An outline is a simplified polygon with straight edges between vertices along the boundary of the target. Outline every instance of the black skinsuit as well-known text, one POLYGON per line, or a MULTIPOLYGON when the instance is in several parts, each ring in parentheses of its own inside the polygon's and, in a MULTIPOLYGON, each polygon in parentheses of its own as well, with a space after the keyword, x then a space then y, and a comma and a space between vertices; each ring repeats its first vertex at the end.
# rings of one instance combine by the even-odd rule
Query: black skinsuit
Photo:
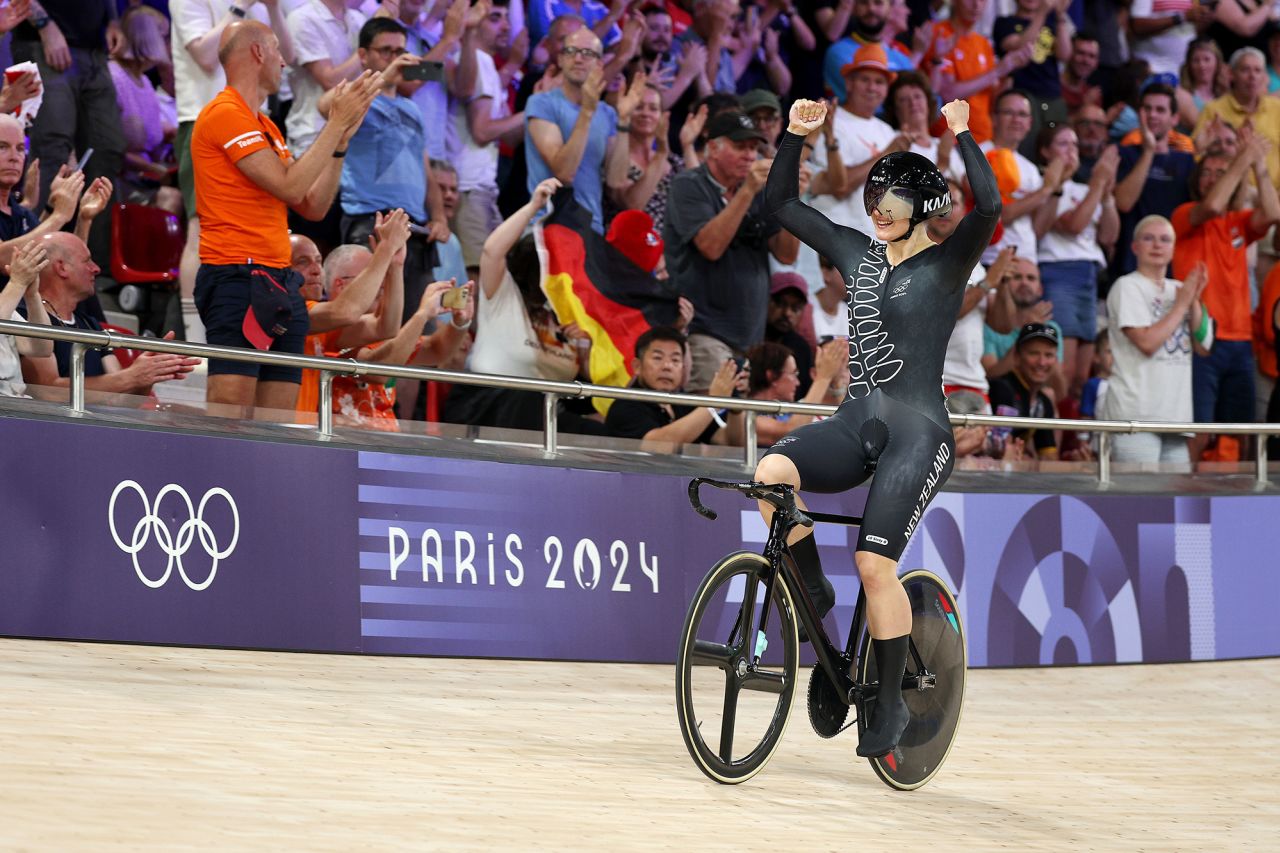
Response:
POLYGON ((893 268, 886 259, 886 246, 853 229, 837 225, 798 199, 798 175, 803 137, 788 131, 781 143, 765 188, 765 210, 786 229, 834 263, 846 278, 850 315, 850 383, 847 396, 833 418, 804 426, 778 441, 769 452, 786 456, 797 466, 803 490, 832 493, 848 490, 874 474, 857 547, 898 561, 926 506, 952 471, 955 447, 942 392, 942 371, 949 338, 956 322, 968 277, 992 237, 1002 208, 999 193, 990 165, 968 131, 957 138, 976 203, 947 240, 922 251, 893 268))

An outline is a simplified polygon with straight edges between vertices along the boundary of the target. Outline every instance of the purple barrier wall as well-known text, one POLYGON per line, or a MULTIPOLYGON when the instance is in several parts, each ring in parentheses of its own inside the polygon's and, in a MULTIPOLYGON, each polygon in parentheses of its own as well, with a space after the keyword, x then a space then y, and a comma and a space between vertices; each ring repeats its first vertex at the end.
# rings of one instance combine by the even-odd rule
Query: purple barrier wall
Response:
MULTIPOLYGON (((3 418, 5 475, 0 481, 0 530, 8 554, 0 578, 0 635, 327 651, 564 659, 671 661, 689 597, 708 567, 729 549, 757 549, 765 531, 756 514, 738 496, 714 491, 704 497, 722 516, 712 524, 688 509, 683 478, 410 456, 3 418)), ((1178 660, 1280 655, 1280 593, 1272 579, 1280 550, 1280 497, 1084 497, 943 493, 933 502, 904 556, 903 567, 935 570, 958 590, 974 666, 1178 660)), ((856 592, 849 529, 820 525, 819 544, 840 601, 831 622, 848 624, 856 592)), ((815 509, 859 513, 865 492, 814 500, 815 509)))

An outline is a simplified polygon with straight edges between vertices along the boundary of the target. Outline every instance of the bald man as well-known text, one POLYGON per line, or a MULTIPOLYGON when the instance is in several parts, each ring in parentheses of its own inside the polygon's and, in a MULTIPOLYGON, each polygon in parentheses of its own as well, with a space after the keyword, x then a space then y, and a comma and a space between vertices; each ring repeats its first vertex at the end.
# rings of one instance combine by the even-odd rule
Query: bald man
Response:
MULTIPOLYGON (((279 90, 284 65, 277 36, 257 20, 232 24, 223 31, 218 53, 228 84, 200 113, 193 130, 191 148, 195 177, 197 211, 201 221, 200 265, 194 298, 210 344, 301 354, 308 328, 306 305, 300 293, 301 277, 290 268, 291 254, 287 222, 289 208, 308 219, 320 220, 333 202, 348 141, 357 130, 382 81, 375 73, 337 86, 328 123, 304 155, 295 160, 276 125, 256 107, 279 90)), ((210 359, 207 401, 238 406, 246 417, 254 407, 293 413, 302 371, 295 369, 210 359)))
MULTIPOLYGON (((80 308, 81 303, 94 292, 98 267, 93 261, 84 240, 74 234, 59 231, 38 238, 46 251, 47 261, 39 275, 40 297, 47 310, 49 325, 97 331, 102 328, 95 318, 80 308)), ((110 351, 88 350, 85 358, 86 390, 148 395, 155 383, 185 378, 199 360, 170 354, 143 353, 126 369, 110 351)), ((56 340, 52 354, 43 357, 21 356, 23 374, 27 384, 68 388, 69 383, 72 343, 56 340)), ((174 337, 171 331, 166 338, 174 337)))

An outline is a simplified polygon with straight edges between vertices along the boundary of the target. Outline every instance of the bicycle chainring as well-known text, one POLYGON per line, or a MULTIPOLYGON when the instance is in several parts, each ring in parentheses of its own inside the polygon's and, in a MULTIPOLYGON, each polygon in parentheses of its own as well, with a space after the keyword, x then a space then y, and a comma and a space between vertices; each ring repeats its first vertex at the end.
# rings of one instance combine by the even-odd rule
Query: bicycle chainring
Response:
POLYGON ((849 705, 845 703, 820 664, 815 664, 811 672, 808 689, 808 711, 811 724, 815 732, 822 738, 832 738, 846 728, 844 723, 849 711, 849 705))

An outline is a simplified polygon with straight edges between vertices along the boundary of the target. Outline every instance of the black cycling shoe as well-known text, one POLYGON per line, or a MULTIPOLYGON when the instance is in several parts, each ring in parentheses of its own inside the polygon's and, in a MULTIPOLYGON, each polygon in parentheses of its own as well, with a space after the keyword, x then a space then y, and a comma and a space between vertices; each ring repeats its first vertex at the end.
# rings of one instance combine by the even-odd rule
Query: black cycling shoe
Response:
MULTIPOLYGON (((833 586, 825 576, 820 574, 819 570, 818 586, 811 585, 806 577, 806 588, 818 612, 819 619, 823 618, 833 607, 835 603, 835 595, 833 586)), ((802 622, 798 626, 800 642, 804 643, 809 642, 809 638, 802 622)))
POLYGON ((886 640, 873 639, 872 644, 877 666, 879 685, 867 728, 862 733, 856 752, 859 757, 875 758, 888 754, 897 746, 910 720, 910 712, 902 695, 901 684, 909 648, 909 634, 886 640))

